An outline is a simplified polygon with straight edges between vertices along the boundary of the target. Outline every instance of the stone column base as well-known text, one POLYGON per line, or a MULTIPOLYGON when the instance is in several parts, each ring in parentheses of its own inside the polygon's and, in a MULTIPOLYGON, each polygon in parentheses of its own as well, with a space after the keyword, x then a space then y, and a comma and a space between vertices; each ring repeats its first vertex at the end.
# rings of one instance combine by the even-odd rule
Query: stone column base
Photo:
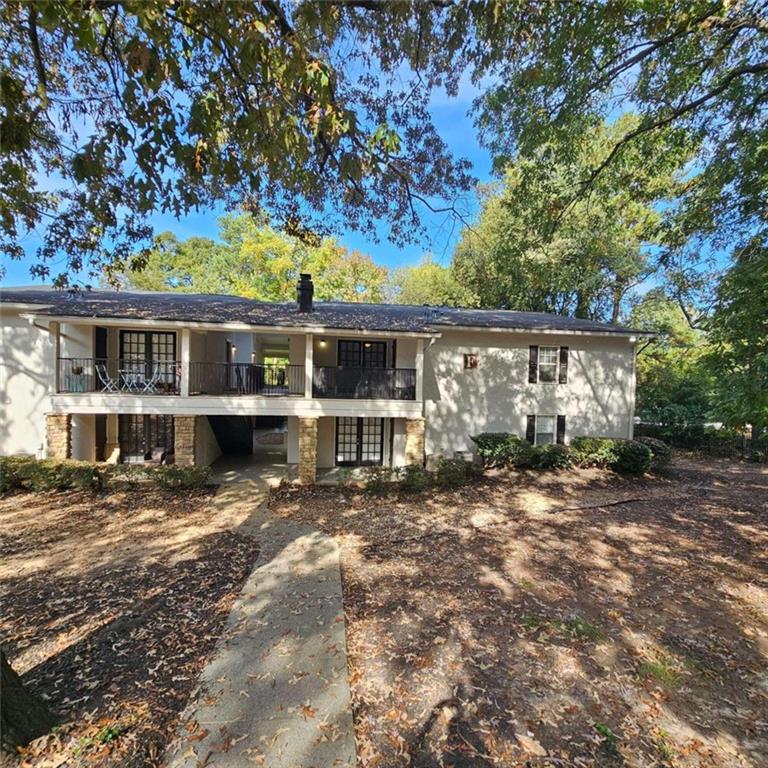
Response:
POLYGON ((299 457, 298 470, 299 482, 306 485, 314 484, 316 480, 317 460, 317 439, 318 417, 298 417, 298 447, 299 457))
POLYGON ((62 413, 46 414, 46 427, 47 449, 46 454, 48 458, 65 459, 72 458, 72 425, 71 414, 62 413))
POLYGON ((195 449, 196 439, 196 416, 174 416, 174 445, 175 463, 180 466, 193 466, 196 462, 196 453, 195 449))
POLYGON ((405 420, 405 461, 407 465, 424 465, 424 460, 425 442, 424 444, 425 422, 424 418, 410 418, 405 420))

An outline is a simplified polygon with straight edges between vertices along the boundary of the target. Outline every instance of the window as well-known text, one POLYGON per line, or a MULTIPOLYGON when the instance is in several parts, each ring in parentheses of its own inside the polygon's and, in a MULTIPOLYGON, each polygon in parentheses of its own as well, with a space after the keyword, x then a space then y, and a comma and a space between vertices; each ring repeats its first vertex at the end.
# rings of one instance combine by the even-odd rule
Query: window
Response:
POLYGON ((464 355, 464 370, 476 369, 478 367, 479 357, 477 353, 469 353, 464 355))
POLYGON ((555 443, 555 416, 551 415, 537 415, 535 426, 535 445, 547 444, 555 443))
POLYGON ((550 347, 540 346, 538 353, 538 382, 556 382, 559 356, 559 347, 550 347))

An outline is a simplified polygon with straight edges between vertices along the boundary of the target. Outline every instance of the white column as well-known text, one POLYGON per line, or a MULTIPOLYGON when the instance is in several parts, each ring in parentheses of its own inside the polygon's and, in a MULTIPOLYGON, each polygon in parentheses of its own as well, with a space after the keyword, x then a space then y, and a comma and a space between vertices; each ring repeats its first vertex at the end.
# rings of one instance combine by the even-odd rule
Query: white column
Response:
POLYGON ((305 356, 304 360, 305 372, 305 398, 312 398, 313 380, 313 334, 306 334, 305 339, 305 356))
POLYGON ((418 338, 416 344, 416 354, 415 358, 416 370, 416 401, 423 402, 423 383, 424 361, 424 339, 418 338))
POLYGON ((60 322, 54 322, 49 323, 49 338, 52 344, 53 368, 51 384, 53 394, 58 393, 60 389, 60 366, 59 359, 61 352, 61 331, 60 322))
POLYGON ((189 396, 190 390, 190 368, 191 346, 191 332, 189 328, 183 328, 181 331, 181 371, 180 392, 181 396, 189 396))

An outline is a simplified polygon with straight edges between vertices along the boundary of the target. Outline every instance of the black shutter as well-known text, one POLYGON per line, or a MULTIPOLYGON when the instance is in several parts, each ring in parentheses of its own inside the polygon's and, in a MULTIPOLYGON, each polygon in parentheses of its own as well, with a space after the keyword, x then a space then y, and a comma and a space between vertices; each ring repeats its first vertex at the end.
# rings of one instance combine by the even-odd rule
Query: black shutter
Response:
POLYGON ((535 441, 535 415, 528 415, 527 418, 526 435, 526 439, 529 443, 533 444, 535 441))
POLYGON ((568 380, 568 369, 569 347, 560 347, 559 354, 559 373, 558 382, 561 384, 566 384, 568 380))
POLYGON ((538 355, 538 345, 531 345, 529 348, 529 372, 528 379, 529 383, 537 383, 538 355))
POLYGON ((565 440, 566 419, 566 415, 557 415, 556 438, 556 444, 564 444, 565 440))

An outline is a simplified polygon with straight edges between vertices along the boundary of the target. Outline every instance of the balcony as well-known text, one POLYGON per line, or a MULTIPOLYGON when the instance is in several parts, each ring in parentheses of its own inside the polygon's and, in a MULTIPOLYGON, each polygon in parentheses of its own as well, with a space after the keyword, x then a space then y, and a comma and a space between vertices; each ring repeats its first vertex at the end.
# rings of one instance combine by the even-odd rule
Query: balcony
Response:
POLYGON ((69 358, 58 358, 58 393, 120 393, 150 395, 176 395, 180 393, 181 381, 181 364, 177 361, 154 361, 141 359, 69 358))
POLYGON ((416 369, 396 368, 348 368, 347 367, 315 367, 313 371, 313 398, 416 400, 416 369))
MULTIPOLYGON (((146 359, 72 358, 58 358, 58 392, 62 394, 86 393, 148 395, 180 395, 182 391, 192 396, 234 396, 303 397, 305 393, 305 366, 284 363, 272 364, 225 363, 217 362, 191 362, 185 365, 178 361, 155 361, 146 359), (188 376, 188 382, 183 380, 184 375, 188 376)), ((326 366, 313 368, 312 393, 313 398, 338 399, 364 399, 416 401, 416 368, 365 368, 326 366)))
POLYGON ((190 395, 249 395, 272 396, 303 396, 305 391, 304 366, 287 364, 255 364, 190 362, 190 395))

